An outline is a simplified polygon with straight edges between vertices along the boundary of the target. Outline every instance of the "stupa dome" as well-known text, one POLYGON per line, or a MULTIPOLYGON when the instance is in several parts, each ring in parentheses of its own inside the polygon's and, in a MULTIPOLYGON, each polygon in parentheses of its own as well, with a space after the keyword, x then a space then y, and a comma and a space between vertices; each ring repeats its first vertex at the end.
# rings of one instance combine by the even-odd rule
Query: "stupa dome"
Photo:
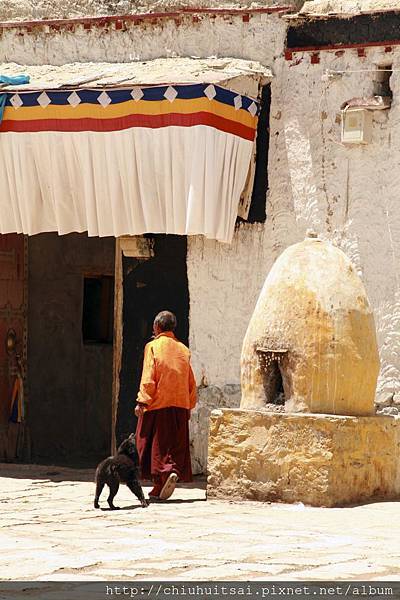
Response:
POLYGON ((285 411, 349 415, 371 415, 375 413, 374 402, 377 379, 380 367, 374 319, 364 286, 354 267, 344 253, 333 245, 311 234, 305 240, 286 249, 274 264, 263 287, 244 340, 241 360, 242 408, 263 408, 269 403, 285 402, 285 411))

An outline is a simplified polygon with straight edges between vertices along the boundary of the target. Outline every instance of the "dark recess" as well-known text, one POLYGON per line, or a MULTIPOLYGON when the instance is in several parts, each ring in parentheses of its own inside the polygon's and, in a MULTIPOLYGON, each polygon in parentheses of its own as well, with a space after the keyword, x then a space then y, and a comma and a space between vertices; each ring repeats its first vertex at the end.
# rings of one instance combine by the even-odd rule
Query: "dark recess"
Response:
POLYGON ((331 17, 320 19, 301 21, 289 27, 287 35, 287 49, 313 46, 322 47, 326 46, 370 43, 375 42, 387 42, 400 40, 400 11, 386 11, 381 13, 356 15, 350 18, 331 17))
POLYGON ((189 297, 186 260, 187 250, 187 240, 185 236, 173 235, 148 235, 147 237, 154 240, 154 257, 147 260, 123 257, 123 330, 122 359, 120 375, 120 388, 117 413, 116 438, 118 444, 131 432, 136 429, 136 419, 133 412, 141 378, 144 346, 151 339, 153 321, 156 314, 162 310, 171 310, 176 314, 178 322, 176 335, 183 343, 188 344, 189 326, 189 297))
POLYGON ((393 92, 391 88, 391 84, 390 80, 393 72, 391 63, 390 65, 384 65, 378 66, 377 70, 375 74, 375 79, 374 83, 375 85, 374 94, 389 98, 393 98, 393 92))
POLYGON ((114 277, 110 276, 92 276, 84 278, 83 287, 83 301, 82 334, 84 344, 99 343, 112 344, 113 338, 113 319, 114 297, 114 277))
POLYGON ((238 218, 238 222, 261 223, 266 221, 266 199, 268 187, 268 164, 269 142, 269 124, 270 116, 271 94, 270 85, 265 85, 262 90, 261 105, 257 129, 256 150, 256 166, 254 182, 249 213, 247 220, 238 218))

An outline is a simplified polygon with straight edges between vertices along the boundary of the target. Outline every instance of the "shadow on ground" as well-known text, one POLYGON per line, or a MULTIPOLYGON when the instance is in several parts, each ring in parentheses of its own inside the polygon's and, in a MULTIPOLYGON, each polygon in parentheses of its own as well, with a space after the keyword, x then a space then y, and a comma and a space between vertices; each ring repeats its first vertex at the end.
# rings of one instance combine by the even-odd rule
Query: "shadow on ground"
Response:
MULTIPOLYGON (((60 466, 12 463, 0 463, 0 478, 3 477, 19 479, 27 479, 41 481, 46 480, 54 482, 70 481, 73 482, 94 482, 95 474, 95 469, 83 469, 60 466)), ((179 488, 192 489, 197 488, 202 489, 206 489, 206 479, 204 475, 194 476, 194 481, 190 483, 185 483, 179 484, 179 488)), ((142 485, 152 485, 150 482, 143 480, 142 485)))

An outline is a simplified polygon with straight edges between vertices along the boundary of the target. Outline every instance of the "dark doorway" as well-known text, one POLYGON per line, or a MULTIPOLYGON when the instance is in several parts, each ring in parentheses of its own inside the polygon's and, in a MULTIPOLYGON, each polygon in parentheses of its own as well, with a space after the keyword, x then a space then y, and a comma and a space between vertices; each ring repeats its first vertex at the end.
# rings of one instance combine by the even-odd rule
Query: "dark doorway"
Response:
POLYGON ((185 236, 165 235, 150 236, 153 241, 154 257, 147 259, 130 258, 123 256, 122 262, 123 278, 123 307, 122 311, 123 335, 119 394, 116 421, 116 440, 117 446, 126 435, 135 430, 136 422, 134 415, 135 402, 139 387, 142 368, 144 346, 151 339, 153 321, 156 314, 162 310, 170 310, 176 314, 178 322, 176 336, 187 345, 189 330, 189 297, 186 260, 187 252, 187 240, 185 236))

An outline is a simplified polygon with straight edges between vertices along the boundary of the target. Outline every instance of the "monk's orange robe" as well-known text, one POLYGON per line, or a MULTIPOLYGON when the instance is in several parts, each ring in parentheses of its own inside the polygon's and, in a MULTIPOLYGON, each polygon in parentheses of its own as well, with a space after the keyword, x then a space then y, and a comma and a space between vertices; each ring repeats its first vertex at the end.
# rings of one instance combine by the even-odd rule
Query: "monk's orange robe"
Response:
POLYGON ((170 407, 193 409, 196 403, 196 383, 190 363, 190 351, 184 344, 177 340, 173 332, 163 332, 146 345, 145 349, 142 376, 137 400, 143 407, 145 411, 150 411, 170 407))

